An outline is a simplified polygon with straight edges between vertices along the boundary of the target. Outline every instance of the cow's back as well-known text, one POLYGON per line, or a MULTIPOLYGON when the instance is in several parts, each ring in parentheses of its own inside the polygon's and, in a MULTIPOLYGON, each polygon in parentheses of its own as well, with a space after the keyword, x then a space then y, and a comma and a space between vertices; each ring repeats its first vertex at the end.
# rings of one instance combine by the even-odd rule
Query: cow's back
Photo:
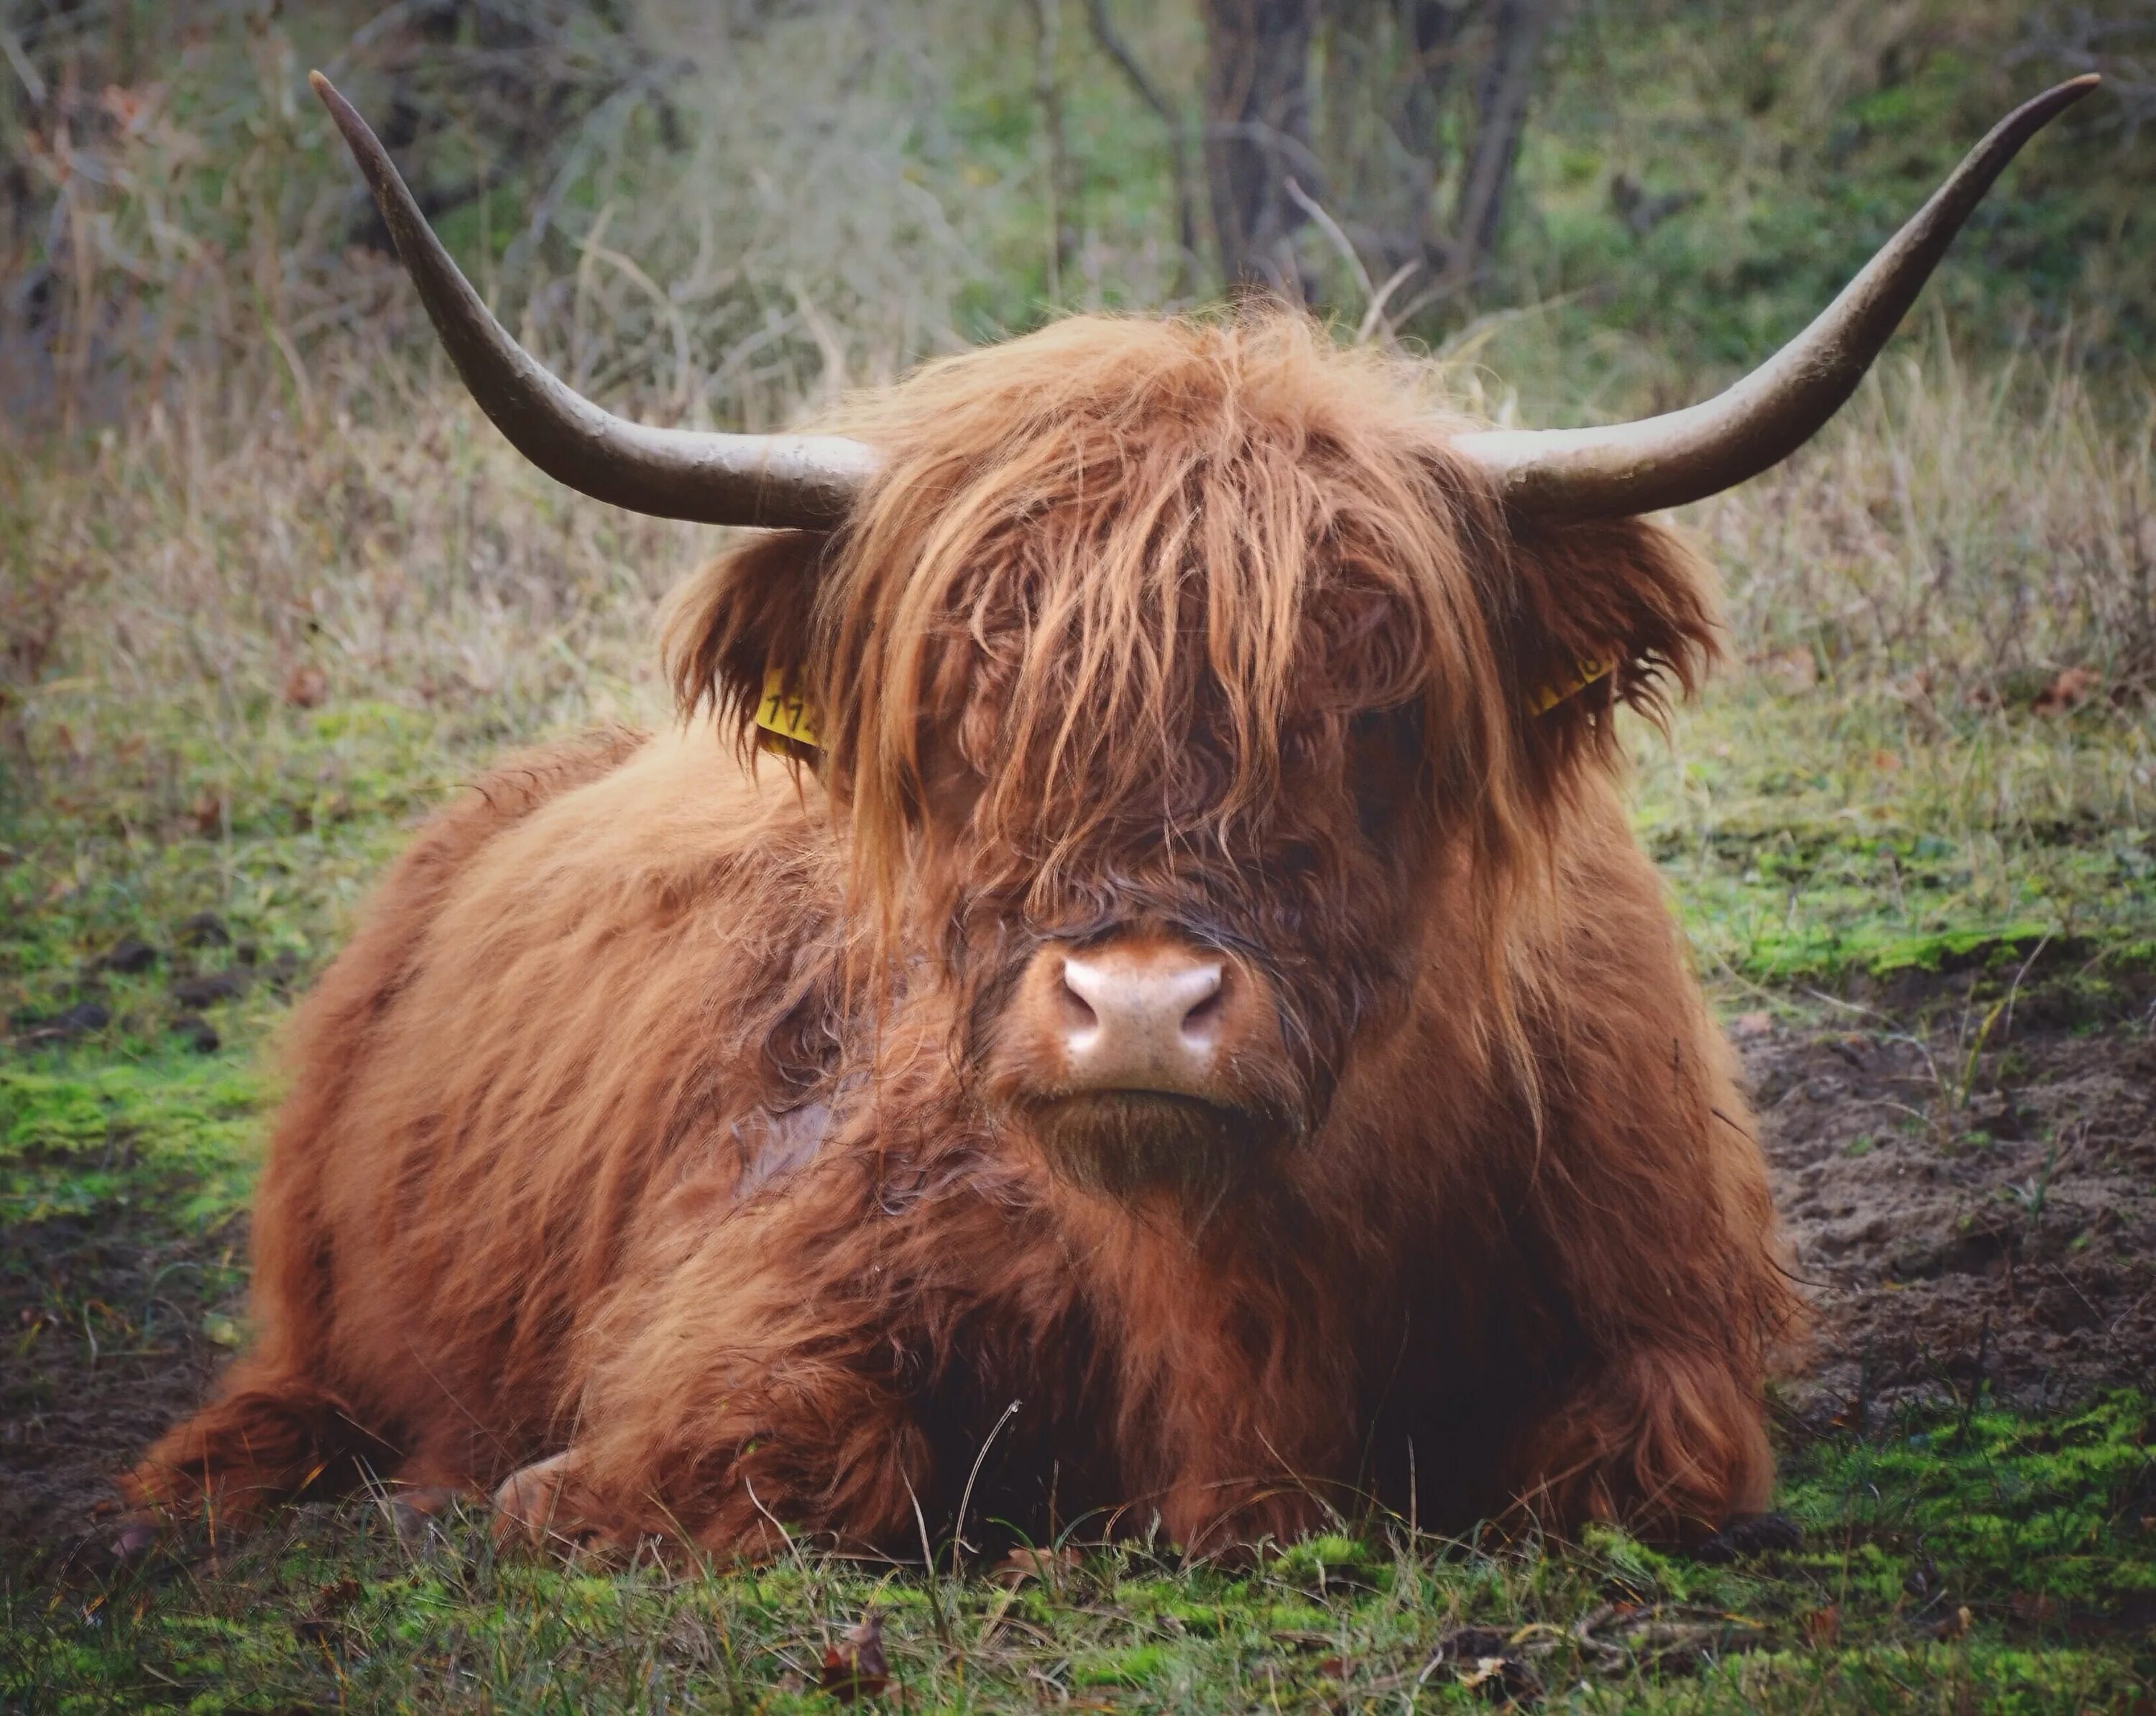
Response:
POLYGON ((542 1439, 570 1380, 560 1372, 566 1338, 604 1296, 655 1170, 677 1152, 721 1148, 731 1109, 752 1103, 763 1004, 809 984, 829 922, 829 854, 802 798, 775 768, 753 780, 706 730, 651 737, 612 732, 533 753, 495 770, 428 826, 379 891, 361 929, 300 1012, 290 1056, 294 1083, 273 1141, 256 1215, 256 1368, 310 1375, 356 1406, 430 1478, 467 1481, 507 1468, 542 1439))

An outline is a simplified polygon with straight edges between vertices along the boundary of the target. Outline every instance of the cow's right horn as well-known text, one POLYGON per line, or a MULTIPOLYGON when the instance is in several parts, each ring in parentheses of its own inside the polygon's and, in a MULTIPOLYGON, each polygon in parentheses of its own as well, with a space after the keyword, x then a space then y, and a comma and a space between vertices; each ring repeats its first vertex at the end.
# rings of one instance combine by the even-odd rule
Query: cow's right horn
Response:
POLYGON ((1704 498, 1757 475, 1794 451, 1820 429, 1854 391, 1969 213, 2020 147, 2058 113, 2095 89, 2101 79, 2091 74, 2061 84, 2017 108, 1980 141, 1941 188, 1811 324, 1773 357, 1717 398, 1686 408, 1624 425, 1561 430, 1486 430, 1457 435, 1452 447, 1487 472, 1512 511, 1523 518, 1579 520, 1636 515, 1704 498))
POLYGON ((597 499, 646 514, 716 524, 827 529, 841 520, 880 462, 874 450, 858 441, 836 436, 737 434, 653 429, 619 418, 581 397, 538 363, 502 327, 447 254, 372 128, 318 70, 309 80, 341 131, 376 200, 396 247, 453 362, 477 403, 519 450, 551 476, 597 499))

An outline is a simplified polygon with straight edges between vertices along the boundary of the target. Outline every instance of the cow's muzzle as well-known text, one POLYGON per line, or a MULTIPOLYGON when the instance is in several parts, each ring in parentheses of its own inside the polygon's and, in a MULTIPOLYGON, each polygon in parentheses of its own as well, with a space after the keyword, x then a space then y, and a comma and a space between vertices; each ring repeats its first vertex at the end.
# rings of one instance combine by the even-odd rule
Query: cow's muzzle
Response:
POLYGON ((1137 931, 1083 943, 1048 943, 1034 953, 998 1028, 994 1084, 1022 1117, 1059 1173, 1094 1189, 1124 1196, 1156 1187, 1217 1193, 1262 1160, 1294 1129, 1281 1035, 1270 987, 1245 961, 1163 932, 1137 931))

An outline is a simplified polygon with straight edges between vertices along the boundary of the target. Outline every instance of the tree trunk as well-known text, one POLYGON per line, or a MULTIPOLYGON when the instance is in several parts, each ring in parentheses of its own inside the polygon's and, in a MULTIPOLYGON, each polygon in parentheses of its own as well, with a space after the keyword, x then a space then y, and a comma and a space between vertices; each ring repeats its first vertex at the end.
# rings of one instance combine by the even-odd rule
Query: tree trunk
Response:
POLYGON ((1224 275, 1231 290, 1269 290, 1299 302, 1308 295, 1291 239, 1305 216, 1285 187, 1294 177, 1314 193, 1321 190, 1321 177, 1310 146, 1309 61, 1317 0, 1204 0, 1208 49, 1206 160, 1211 204, 1224 275))
POLYGON ((1040 109, 1045 148, 1045 185, 1050 234, 1047 278, 1048 298, 1052 306, 1064 303, 1065 282, 1076 251, 1075 190, 1067 139, 1062 87, 1059 68, 1060 0, 1030 0, 1035 35, 1034 97, 1040 109))
POLYGON ((1493 40, 1476 91, 1476 131, 1460 182, 1451 272, 1462 284, 1471 284, 1495 252, 1517 161, 1540 48, 1555 0, 1497 0, 1493 18, 1493 40))
POLYGON ((1107 9, 1107 0, 1088 0, 1088 18, 1096 44, 1119 69, 1140 100, 1157 116, 1167 131, 1176 213, 1178 259, 1172 290, 1176 297, 1188 296, 1192 289, 1193 271, 1197 263, 1197 216, 1190 174, 1184 114, 1149 74, 1115 28, 1107 9))

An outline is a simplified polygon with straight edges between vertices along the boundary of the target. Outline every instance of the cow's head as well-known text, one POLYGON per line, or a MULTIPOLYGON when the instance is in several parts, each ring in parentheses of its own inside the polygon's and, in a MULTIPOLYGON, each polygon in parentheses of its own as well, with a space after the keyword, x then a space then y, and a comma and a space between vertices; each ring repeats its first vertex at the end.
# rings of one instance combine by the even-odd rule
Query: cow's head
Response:
POLYGON ((1461 1007, 1501 997, 1507 907, 1527 886, 1573 768, 1608 735, 1611 699, 1653 697, 1659 671, 1687 680, 1707 646, 1709 622, 1692 565, 1666 533, 1631 519, 1530 529, 1508 517, 1481 470, 1452 450, 1460 424, 1432 413, 1424 371, 1333 347, 1304 316, 1275 311, 1210 321, 1081 319, 930 367, 867 405, 851 428, 880 451, 880 470, 835 532, 771 537, 718 562, 675 616, 677 680, 686 704, 710 695, 746 738, 760 735, 765 686, 814 712, 816 768, 847 823, 865 909, 897 925, 895 968, 910 954, 958 990, 959 1061, 1069 1174, 1120 1194, 1163 1184, 1207 1198, 1315 1124, 1358 1032, 1392 1015, 1432 936, 1459 970, 1461 1007))
POLYGON ((2094 82, 2082 79, 2037 98, 2004 121, 1813 326, 1753 375, 1707 403, 1631 425, 1557 432, 1486 429, 1442 416, 1406 367, 1334 349, 1306 320, 1281 311, 1194 322, 1081 319, 930 367, 858 411, 846 436, 746 437, 644 429, 570 393, 501 331, 433 239, 371 132, 323 84, 446 344, 484 408, 544 469, 602 499, 673 516, 785 527, 721 560, 694 586, 674 629, 677 684, 690 704, 708 696, 748 741, 771 696, 805 717, 774 722, 830 788, 890 968, 957 996, 963 1064, 1067 1175, 1109 1193, 1217 1195, 1317 1123, 1357 1040, 1397 1010, 1410 975, 1440 960, 1503 1036, 1510 929, 1584 762, 1606 751, 1614 701, 1651 702, 1667 680, 1688 686, 1711 647, 1702 581, 1671 537, 1640 516, 1741 482, 1801 445, 1849 395, 1974 204, 2025 138, 2094 82))

